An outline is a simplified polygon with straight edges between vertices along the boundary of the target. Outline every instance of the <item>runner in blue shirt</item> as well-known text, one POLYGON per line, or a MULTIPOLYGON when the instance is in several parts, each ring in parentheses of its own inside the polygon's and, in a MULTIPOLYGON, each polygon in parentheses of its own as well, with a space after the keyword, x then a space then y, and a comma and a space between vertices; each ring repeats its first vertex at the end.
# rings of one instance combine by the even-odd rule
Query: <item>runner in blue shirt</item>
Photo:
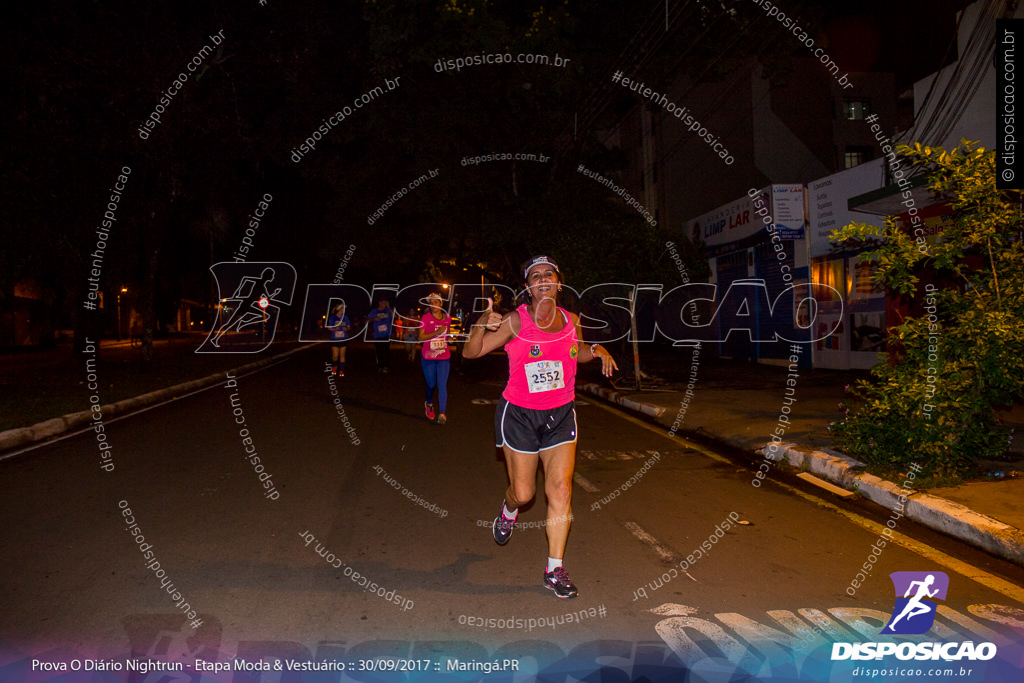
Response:
POLYGON ((386 298, 381 298, 378 302, 378 307, 368 314, 367 318, 373 332, 374 344, 378 368, 378 372, 389 373, 391 326, 393 314, 386 298))
POLYGON ((350 320, 345 314, 345 305, 342 301, 334 307, 325 327, 331 331, 332 361, 333 374, 343 377, 345 368, 346 347, 349 340, 350 320))

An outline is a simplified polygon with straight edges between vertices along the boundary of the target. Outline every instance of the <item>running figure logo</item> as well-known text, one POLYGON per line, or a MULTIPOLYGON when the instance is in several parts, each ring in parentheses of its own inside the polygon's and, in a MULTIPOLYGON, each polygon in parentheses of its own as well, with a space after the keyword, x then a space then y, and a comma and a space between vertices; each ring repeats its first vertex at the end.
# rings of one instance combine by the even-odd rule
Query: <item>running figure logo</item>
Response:
POLYGON ((896 594, 895 606, 891 619, 881 633, 906 635, 923 634, 930 630, 934 622, 937 606, 932 599, 945 600, 948 589, 949 579, 945 573, 936 571, 922 572, 903 571, 890 574, 896 594))
POLYGON ((196 353, 257 353, 267 348, 273 342, 282 305, 291 305, 297 278, 294 266, 283 262, 256 262, 252 263, 222 262, 210 267, 219 288, 216 318, 208 336, 196 353), (231 292, 231 296, 225 297, 224 292, 231 292))

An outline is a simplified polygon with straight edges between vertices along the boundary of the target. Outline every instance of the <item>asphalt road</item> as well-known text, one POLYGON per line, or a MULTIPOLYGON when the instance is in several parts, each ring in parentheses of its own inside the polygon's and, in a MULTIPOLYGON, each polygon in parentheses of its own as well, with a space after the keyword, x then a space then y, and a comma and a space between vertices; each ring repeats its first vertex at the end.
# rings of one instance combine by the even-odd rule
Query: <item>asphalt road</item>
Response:
POLYGON ((324 367, 328 349, 318 347, 255 373, 105 425, 114 470, 103 471, 94 432, 75 435, 0 461, 0 639, 7 662, 20 656, 55 660, 75 654, 99 658, 154 657, 170 661, 334 657, 509 658, 541 670, 566 658, 620 667, 635 679, 637 662, 672 668, 682 660, 708 671, 740 666, 750 672, 789 671, 798 654, 817 651, 827 667, 829 641, 875 640, 895 606, 890 571, 941 571, 949 575, 949 589, 930 638, 997 642, 1001 657, 1020 663, 1024 629, 1024 571, 900 521, 896 531, 909 537, 903 545, 888 543, 853 596, 847 590, 869 556, 887 517, 865 506, 821 502, 825 495, 801 493, 773 481, 754 488, 751 468, 701 453, 653 426, 580 396, 575 518, 565 563, 581 594, 576 600, 559 600, 541 585, 546 548, 543 530, 543 495, 520 515, 520 526, 505 547, 495 545, 489 528, 508 480, 493 442, 493 410, 506 374, 503 355, 465 362, 468 375, 452 369, 447 425, 430 424, 422 415, 423 381, 418 367, 394 352, 391 375, 376 373, 371 349, 351 348, 347 376, 336 381, 340 410, 324 367), (245 449, 259 456, 260 472, 245 449))

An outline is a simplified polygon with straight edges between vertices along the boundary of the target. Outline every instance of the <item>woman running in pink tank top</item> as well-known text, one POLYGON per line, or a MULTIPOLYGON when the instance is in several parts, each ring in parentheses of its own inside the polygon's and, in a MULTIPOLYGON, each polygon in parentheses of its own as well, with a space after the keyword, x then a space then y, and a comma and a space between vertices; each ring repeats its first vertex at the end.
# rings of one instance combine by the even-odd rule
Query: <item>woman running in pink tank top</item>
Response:
POLYGON ((543 584, 561 598, 575 598, 579 593, 562 565, 571 520, 571 496, 577 436, 574 387, 577 363, 600 359, 604 376, 609 376, 618 368, 610 354, 600 345, 581 346, 579 321, 576 315, 558 307, 556 301, 561 281, 557 265, 548 256, 538 256, 525 263, 522 269, 528 302, 504 317, 488 309, 474 326, 463 351, 463 357, 468 359, 480 357, 504 346, 509 360, 509 380, 498 406, 495 418, 495 443, 503 448, 510 482, 500 511, 493 524, 494 540, 501 545, 507 543, 514 528, 519 506, 534 498, 537 467, 543 462, 547 505, 546 529, 548 544, 548 559, 543 584))

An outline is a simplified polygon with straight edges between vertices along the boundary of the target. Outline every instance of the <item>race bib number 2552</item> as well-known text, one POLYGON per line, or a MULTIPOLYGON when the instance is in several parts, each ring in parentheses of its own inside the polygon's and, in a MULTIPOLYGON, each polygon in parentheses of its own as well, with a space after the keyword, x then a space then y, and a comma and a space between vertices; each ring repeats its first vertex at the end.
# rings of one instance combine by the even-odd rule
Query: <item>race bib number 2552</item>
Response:
POLYGON ((565 379, 561 361, 539 361, 528 363, 524 365, 529 393, 535 393, 549 391, 564 388, 565 384, 565 379))

